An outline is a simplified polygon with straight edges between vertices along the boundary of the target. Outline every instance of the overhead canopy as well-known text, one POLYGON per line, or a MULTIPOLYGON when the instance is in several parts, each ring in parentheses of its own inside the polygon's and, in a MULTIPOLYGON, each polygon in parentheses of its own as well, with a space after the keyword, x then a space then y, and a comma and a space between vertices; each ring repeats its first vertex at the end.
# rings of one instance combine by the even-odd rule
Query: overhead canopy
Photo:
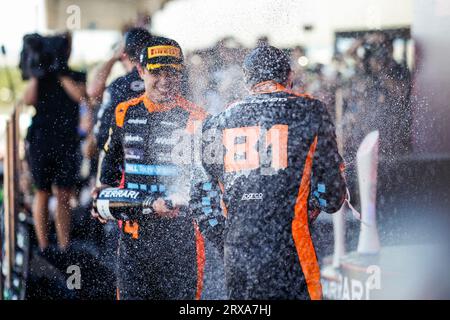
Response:
POLYGON ((137 21, 142 22, 149 21, 149 18, 166 3, 171 0, 45 0, 46 24, 48 29, 53 30, 64 30, 73 28, 74 24, 79 22, 79 29, 104 30, 120 30, 126 25, 133 24, 137 21))

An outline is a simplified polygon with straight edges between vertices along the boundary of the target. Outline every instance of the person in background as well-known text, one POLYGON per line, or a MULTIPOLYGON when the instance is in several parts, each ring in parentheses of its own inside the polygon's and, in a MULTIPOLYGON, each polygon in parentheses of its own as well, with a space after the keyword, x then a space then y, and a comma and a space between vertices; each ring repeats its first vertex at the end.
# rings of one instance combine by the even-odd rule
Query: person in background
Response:
POLYGON ((48 229, 49 225, 48 203, 54 187, 57 202, 55 222, 59 249, 64 252, 70 245, 70 228, 71 218, 70 199, 77 181, 79 170, 78 164, 79 144, 78 128, 79 124, 79 104, 86 99, 86 74, 74 71, 68 67, 67 62, 70 56, 71 48, 71 38, 69 34, 65 34, 67 41, 66 61, 64 66, 56 71, 47 73, 39 77, 32 74, 26 88, 24 96, 24 104, 33 105, 36 111, 27 134, 27 156, 32 175, 34 185, 36 189, 32 207, 35 229, 40 250, 44 253, 49 247, 48 229))
POLYGON ((140 51, 150 38, 151 34, 145 29, 141 28, 131 28, 124 35, 123 43, 116 52, 113 57, 104 64, 98 72, 88 89, 88 94, 92 102, 102 98, 102 102, 97 113, 91 138, 92 142, 91 148, 96 151, 91 151, 91 155, 93 154, 102 157, 102 149, 108 136, 108 130, 111 124, 115 108, 119 103, 141 95, 144 90, 144 85, 142 80, 139 76, 136 66, 138 64, 140 51), (106 79, 110 72, 114 63, 120 60, 127 73, 113 81, 105 90, 106 79))
POLYGON ((350 95, 346 100, 347 107, 344 114, 345 152, 347 160, 352 161, 356 155, 357 148, 367 134, 375 130, 380 130, 380 154, 383 159, 389 162, 393 161, 396 157, 407 154, 410 148, 412 116, 410 107, 411 75, 406 66, 396 62, 393 53, 393 42, 388 36, 382 33, 374 33, 356 41, 350 54, 356 51, 360 48, 363 53, 361 58, 357 60, 357 70, 350 83, 350 95))

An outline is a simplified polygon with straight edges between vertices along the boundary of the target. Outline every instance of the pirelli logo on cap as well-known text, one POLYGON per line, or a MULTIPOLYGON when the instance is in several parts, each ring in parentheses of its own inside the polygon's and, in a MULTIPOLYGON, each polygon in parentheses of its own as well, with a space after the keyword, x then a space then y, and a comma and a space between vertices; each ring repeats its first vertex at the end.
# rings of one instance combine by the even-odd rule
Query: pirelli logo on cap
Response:
POLYGON ((174 46, 167 46, 164 45, 160 46, 148 47, 148 59, 155 58, 153 57, 169 56, 177 58, 181 58, 181 53, 180 49, 174 46))

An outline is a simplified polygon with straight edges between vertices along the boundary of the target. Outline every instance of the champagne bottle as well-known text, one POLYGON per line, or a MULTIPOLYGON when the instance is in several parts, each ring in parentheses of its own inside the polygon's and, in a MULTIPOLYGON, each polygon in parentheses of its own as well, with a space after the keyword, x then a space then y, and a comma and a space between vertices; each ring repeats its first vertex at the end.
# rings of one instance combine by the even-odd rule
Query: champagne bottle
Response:
MULTIPOLYGON (((101 217, 106 220, 134 220, 140 217, 154 214, 153 213, 152 206, 154 201, 161 196, 158 194, 149 194, 142 191, 136 190, 113 188, 106 188, 101 191, 96 199, 94 199, 93 204, 94 209, 98 212, 101 217)), ((166 202, 169 207, 173 207, 171 204, 166 202)))

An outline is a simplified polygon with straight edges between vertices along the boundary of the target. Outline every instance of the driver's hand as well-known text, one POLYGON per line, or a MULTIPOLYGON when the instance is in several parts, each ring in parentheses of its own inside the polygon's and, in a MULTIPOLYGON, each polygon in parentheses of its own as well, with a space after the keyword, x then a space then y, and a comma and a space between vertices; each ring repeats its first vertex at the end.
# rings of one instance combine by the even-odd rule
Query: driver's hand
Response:
POLYGON ((160 217, 167 218, 174 218, 178 216, 180 210, 179 207, 176 207, 172 210, 168 209, 166 205, 165 200, 162 198, 158 198, 157 200, 153 202, 153 206, 152 206, 154 213, 160 217))
MULTIPOLYGON (((91 192, 91 196, 93 200, 95 200, 100 192, 102 190, 109 187, 109 186, 104 185, 99 187, 94 187, 91 192)), ((98 220, 99 221, 103 224, 107 223, 107 220, 103 219, 97 211, 93 208, 91 210, 91 217, 98 220)))

